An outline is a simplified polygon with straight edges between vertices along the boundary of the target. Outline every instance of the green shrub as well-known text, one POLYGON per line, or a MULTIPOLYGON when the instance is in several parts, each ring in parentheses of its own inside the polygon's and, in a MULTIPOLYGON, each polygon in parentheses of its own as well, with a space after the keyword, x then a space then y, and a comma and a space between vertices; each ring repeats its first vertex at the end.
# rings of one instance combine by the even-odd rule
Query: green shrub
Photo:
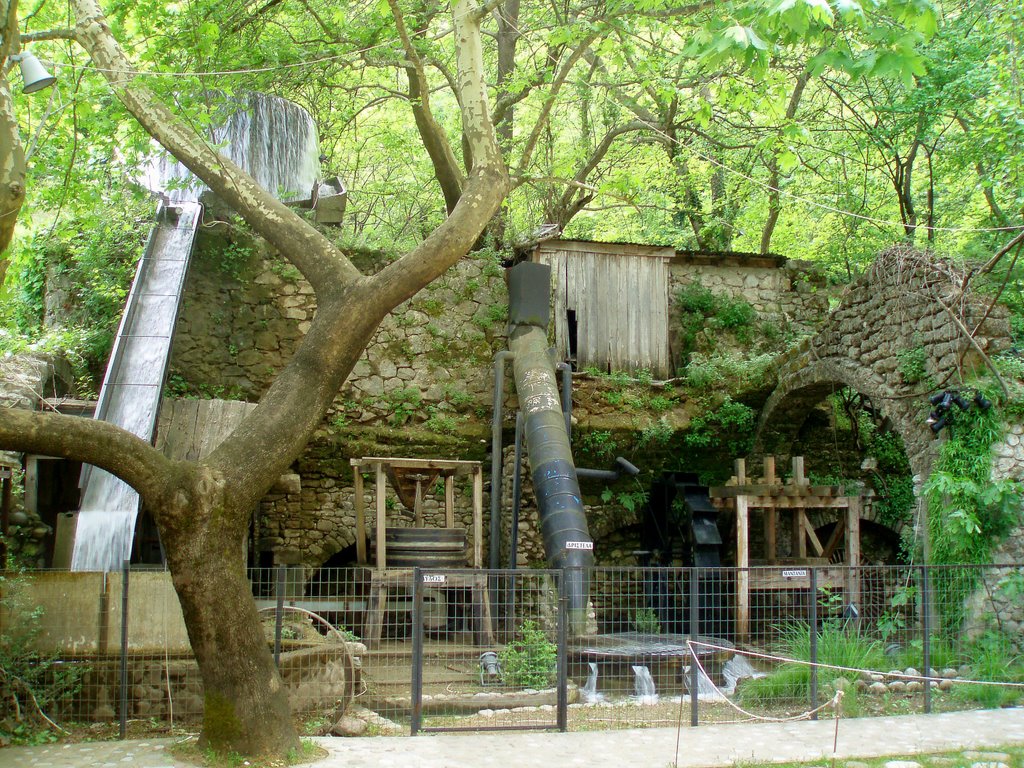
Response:
POLYGON ((27 576, 16 570, 0 573, 0 590, 5 608, 12 620, 5 621, 0 636, 0 743, 35 744, 56 740, 54 725, 49 717, 54 707, 72 697, 80 690, 82 677, 89 670, 83 665, 63 663, 54 655, 35 650, 34 643, 42 630, 43 607, 32 604, 25 589, 27 576))
POLYGON ((650 634, 660 634, 661 630, 661 626, 656 612, 650 608, 641 608, 634 611, 631 623, 635 631, 639 633, 650 634))
POLYGON ((516 638, 498 652, 504 682, 509 686, 529 688, 541 688, 554 683, 557 667, 557 647, 537 625, 534 621, 526 620, 520 626, 516 638))

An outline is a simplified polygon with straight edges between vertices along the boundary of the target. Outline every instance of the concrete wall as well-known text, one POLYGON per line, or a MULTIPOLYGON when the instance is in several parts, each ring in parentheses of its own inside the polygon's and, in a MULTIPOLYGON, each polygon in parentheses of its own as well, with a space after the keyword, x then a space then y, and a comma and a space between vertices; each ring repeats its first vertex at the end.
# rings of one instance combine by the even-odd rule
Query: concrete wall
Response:
MULTIPOLYGON (((5 584, 0 619, 7 631, 17 632, 19 623, 24 623, 27 609, 37 606, 41 609, 35 620, 22 628, 31 635, 32 646, 45 653, 57 651, 69 655, 119 654, 122 626, 122 574, 116 573, 35 572, 31 577, 17 578, 5 584)), ((135 653, 189 653, 190 647, 179 603, 167 572, 132 572, 129 579, 128 632, 129 647, 135 653)))

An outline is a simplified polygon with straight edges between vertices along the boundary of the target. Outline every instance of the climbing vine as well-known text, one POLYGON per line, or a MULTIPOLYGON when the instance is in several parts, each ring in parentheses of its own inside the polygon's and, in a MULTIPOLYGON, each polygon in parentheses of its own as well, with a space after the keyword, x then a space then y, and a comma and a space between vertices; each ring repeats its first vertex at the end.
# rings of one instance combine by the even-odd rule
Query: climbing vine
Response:
MULTIPOLYGON (((984 563, 990 561, 992 550, 1020 520, 1020 483, 1011 479, 994 480, 991 475, 991 453, 993 444, 1003 436, 1004 429, 999 406, 985 410, 974 406, 958 414, 923 490, 928 507, 928 522, 934 563, 984 563)), ((996 402, 995 392, 985 392, 986 396, 996 402)))

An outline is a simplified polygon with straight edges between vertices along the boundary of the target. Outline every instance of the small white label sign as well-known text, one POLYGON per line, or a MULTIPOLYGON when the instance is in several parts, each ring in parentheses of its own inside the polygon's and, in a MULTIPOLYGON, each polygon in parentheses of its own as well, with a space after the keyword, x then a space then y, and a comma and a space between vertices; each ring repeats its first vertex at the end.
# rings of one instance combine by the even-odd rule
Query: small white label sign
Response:
POLYGON ((567 541, 565 545, 565 550, 593 550, 593 542, 587 541, 567 541))
POLYGON ((807 569, 783 569, 781 573, 784 579, 791 579, 807 577, 808 573, 807 569))
POLYGON ((423 583, 428 584, 443 584, 446 580, 446 576, 443 574, 423 574, 422 579, 423 583))

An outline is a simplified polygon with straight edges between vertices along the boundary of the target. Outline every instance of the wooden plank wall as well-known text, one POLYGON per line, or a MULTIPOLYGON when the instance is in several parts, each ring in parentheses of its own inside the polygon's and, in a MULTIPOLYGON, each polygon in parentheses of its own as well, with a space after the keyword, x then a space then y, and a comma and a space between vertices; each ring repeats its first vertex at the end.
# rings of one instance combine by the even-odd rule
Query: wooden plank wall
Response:
POLYGON ((249 411, 255 408, 255 404, 237 401, 213 400, 165 400, 162 404, 158 426, 156 447, 171 459, 193 461, 206 457, 221 443, 249 411))
POLYGON ((563 360, 569 356, 568 310, 575 310, 577 323, 577 366, 583 368, 593 366, 603 370, 627 370, 646 369, 659 376, 670 376, 668 333, 668 259, 659 253, 666 249, 656 249, 655 253, 620 253, 586 250, 578 243, 571 249, 549 243, 538 255, 539 261, 551 265, 553 280, 553 307, 556 350, 563 360))

